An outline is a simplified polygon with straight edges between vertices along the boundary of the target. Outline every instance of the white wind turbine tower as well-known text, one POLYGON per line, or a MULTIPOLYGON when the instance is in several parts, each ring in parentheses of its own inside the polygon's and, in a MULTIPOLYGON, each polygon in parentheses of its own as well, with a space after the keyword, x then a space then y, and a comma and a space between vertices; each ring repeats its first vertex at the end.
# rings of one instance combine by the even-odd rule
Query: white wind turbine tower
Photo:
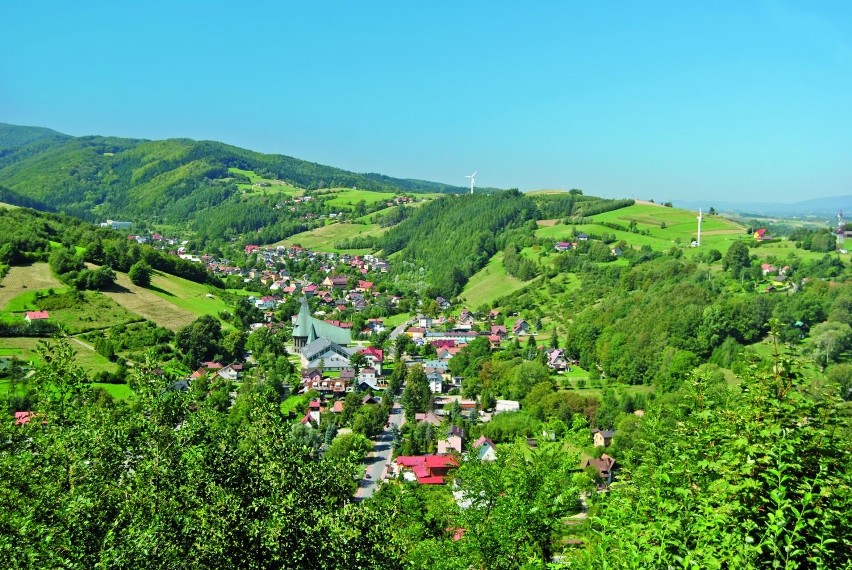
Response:
POLYGON ((474 178, 478 171, 475 171, 474 173, 470 175, 466 175, 465 177, 470 178, 470 182, 471 196, 474 192, 474 178))
POLYGON ((697 242, 697 246, 700 247, 701 243, 701 223, 703 219, 703 216, 701 208, 699 210, 699 214, 697 218, 698 222, 697 242))

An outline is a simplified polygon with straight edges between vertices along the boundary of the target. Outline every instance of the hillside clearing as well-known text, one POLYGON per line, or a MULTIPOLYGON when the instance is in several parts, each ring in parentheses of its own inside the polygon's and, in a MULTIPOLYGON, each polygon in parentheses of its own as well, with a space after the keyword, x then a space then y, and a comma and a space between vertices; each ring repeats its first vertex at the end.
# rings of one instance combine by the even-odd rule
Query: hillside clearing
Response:
MULTIPOLYGON (((42 339, 30 337, 7 337, 2 339, 2 346, 0 346, 0 357, 14 357, 23 362, 37 363, 41 361, 37 351, 38 344, 42 339)), ((106 371, 112 373, 118 370, 118 365, 92 350, 84 343, 72 339, 70 345, 75 353, 75 362, 84 370, 91 373, 106 371)), ((55 344, 54 340, 47 341, 55 344)))
POLYGON ((52 273, 47 263, 36 263, 26 266, 11 266, 9 272, 0 283, 0 308, 5 308, 11 300, 23 293, 52 288, 59 289, 65 287, 52 273))
POLYGON ((489 307, 498 299, 519 290, 529 283, 508 275, 503 264, 503 252, 498 252, 489 260, 488 264, 470 278, 462 293, 461 297, 470 308, 475 308, 485 305, 489 307))
POLYGON ((335 244, 345 239, 350 239, 356 237, 378 236, 383 234, 387 229, 374 224, 333 223, 316 229, 294 235, 273 245, 282 245, 286 246, 297 245, 316 251, 327 252, 340 252, 345 250, 336 249, 335 244))
MULTIPOLYGON (((129 279, 126 274, 116 272, 116 279, 117 289, 110 291, 102 291, 103 294, 129 310, 165 328, 175 331, 193 322, 198 316, 166 300, 151 290, 136 286, 129 279)), ((155 275, 151 282, 157 286, 159 276, 155 275)))

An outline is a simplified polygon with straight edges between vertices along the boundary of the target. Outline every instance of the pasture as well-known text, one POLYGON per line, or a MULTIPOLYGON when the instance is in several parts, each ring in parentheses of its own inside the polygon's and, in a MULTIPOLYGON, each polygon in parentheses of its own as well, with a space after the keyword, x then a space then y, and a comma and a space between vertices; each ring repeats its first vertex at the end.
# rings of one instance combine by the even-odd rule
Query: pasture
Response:
POLYGON ((295 187, 285 182, 278 180, 265 178, 258 175, 253 171, 240 169, 232 167, 228 169, 229 172, 246 176, 250 179, 250 183, 237 183, 237 188, 246 193, 257 193, 270 192, 286 194, 294 196, 304 194, 304 190, 295 187))
POLYGON ((4 319, 23 320, 24 316, 23 311, 40 309, 49 311, 50 322, 61 326, 66 333, 73 334, 140 321, 140 317, 108 298, 94 291, 70 292, 56 292, 51 295, 42 291, 35 293, 25 293, 11 300, 7 307, 7 311, 0 313, 4 319))
MULTIPOLYGON (((43 339, 28 337, 4 337, 0 343, 0 357, 15 357, 20 361, 35 365, 42 362, 37 350, 39 344, 43 339)), ((94 351, 89 345, 71 337, 70 346, 75 352, 75 362, 84 370, 90 373, 97 373, 103 371, 114 372, 118 369, 118 365, 94 351)))
POLYGON ((350 253, 368 253, 370 250, 341 250, 335 247, 335 244, 343 240, 361 236, 377 236, 382 234, 387 230, 375 224, 332 223, 319 228, 296 234, 274 245, 282 245, 287 246, 298 245, 314 251, 327 252, 337 252, 346 251, 350 253))
POLYGON ((334 189, 327 192, 323 192, 323 196, 333 195, 333 197, 326 200, 326 204, 333 207, 344 209, 352 209, 356 203, 363 200, 367 205, 392 200, 396 194, 389 192, 377 192, 365 190, 349 189, 334 189))
MULTIPOLYGON (((573 225, 564 225, 552 220, 541 220, 535 236, 557 240, 574 241, 573 230, 599 236, 606 233, 612 236, 618 241, 623 240, 630 246, 639 248, 646 245, 657 251, 665 251, 674 246, 685 246, 687 255, 693 255, 700 250, 687 247, 697 236, 697 212, 690 211, 651 204, 636 204, 628 207, 592 216, 592 223, 573 225), (646 231, 648 235, 613 229, 602 224, 611 223, 628 228, 632 222, 639 231, 646 231)), ((749 240, 742 225, 722 217, 705 215, 702 224, 702 248, 715 248, 724 253, 735 240, 749 240)))
MULTIPOLYGON (((167 290, 161 290, 160 295, 153 290, 135 286, 125 274, 116 272, 116 279, 117 288, 100 293, 129 310, 159 325, 169 329, 175 331, 191 323, 197 318, 196 314, 189 311, 166 299, 171 295, 167 290)), ((152 284, 156 287, 160 287, 164 283, 161 275, 153 275, 152 284)))
POLYGON ((503 252, 498 252, 489 260, 488 264, 471 277, 462 292, 461 297, 468 307, 472 309, 484 305, 491 307, 493 302, 522 288, 529 283, 508 275, 503 264, 503 252))
POLYGON ((16 304, 14 308, 8 308, 9 303, 14 299, 25 293, 31 293, 52 288, 56 290, 63 289, 64 285, 55 277, 47 263, 35 263, 25 266, 11 266, 7 275, 0 281, 0 309, 19 311, 32 310, 36 308, 22 308, 30 301, 26 296, 16 303, 20 304, 21 308, 16 304))

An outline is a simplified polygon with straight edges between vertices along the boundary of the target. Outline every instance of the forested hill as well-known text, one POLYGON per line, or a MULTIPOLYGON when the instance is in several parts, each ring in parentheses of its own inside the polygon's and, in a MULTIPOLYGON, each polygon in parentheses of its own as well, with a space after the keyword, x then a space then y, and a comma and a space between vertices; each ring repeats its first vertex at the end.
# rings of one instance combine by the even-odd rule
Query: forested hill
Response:
POLYGON ((466 188, 413 180, 403 180, 375 174, 363 175, 286 156, 263 154, 217 142, 176 139, 157 141, 98 136, 71 137, 48 129, 0 124, 0 186, 7 188, 4 199, 22 205, 38 205, 90 220, 106 218, 138 219, 180 222, 197 219, 205 210, 230 201, 239 194, 231 168, 253 171, 262 177, 276 179, 306 190, 336 187, 355 187, 365 190, 386 191, 462 193, 466 188))
POLYGON ((386 255, 401 252, 402 259, 410 263, 412 270, 419 271, 423 268, 425 282, 436 289, 436 293, 453 296, 459 293, 470 276, 484 266, 492 256, 514 236, 533 232, 538 211, 534 201, 514 189, 493 195, 467 195, 456 197, 444 197, 419 208, 415 214, 392 229, 385 237, 383 248, 386 255))

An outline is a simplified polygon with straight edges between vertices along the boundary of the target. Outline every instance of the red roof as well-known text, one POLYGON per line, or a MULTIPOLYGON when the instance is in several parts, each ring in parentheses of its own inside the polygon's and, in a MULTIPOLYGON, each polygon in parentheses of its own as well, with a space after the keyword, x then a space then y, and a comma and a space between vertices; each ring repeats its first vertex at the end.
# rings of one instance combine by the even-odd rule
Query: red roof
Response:
POLYGON ((336 400, 331 410, 332 413, 342 413, 343 411, 343 401, 341 400, 336 400))
POLYGON ((444 455, 427 455, 425 458, 425 463, 427 467, 431 469, 438 468, 449 468, 458 466, 458 462, 452 456, 444 455))
POLYGON ((15 425, 24 425, 28 423, 35 416, 34 412, 30 411, 15 411, 15 425))
POLYGON ((373 347, 369 347, 360 351, 366 356, 373 356, 377 361, 382 362, 383 360, 383 350, 373 347))
POLYGON ((49 317, 48 311, 30 311, 26 313, 25 319, 29 320, 33 320, 48 319, 49 317))

